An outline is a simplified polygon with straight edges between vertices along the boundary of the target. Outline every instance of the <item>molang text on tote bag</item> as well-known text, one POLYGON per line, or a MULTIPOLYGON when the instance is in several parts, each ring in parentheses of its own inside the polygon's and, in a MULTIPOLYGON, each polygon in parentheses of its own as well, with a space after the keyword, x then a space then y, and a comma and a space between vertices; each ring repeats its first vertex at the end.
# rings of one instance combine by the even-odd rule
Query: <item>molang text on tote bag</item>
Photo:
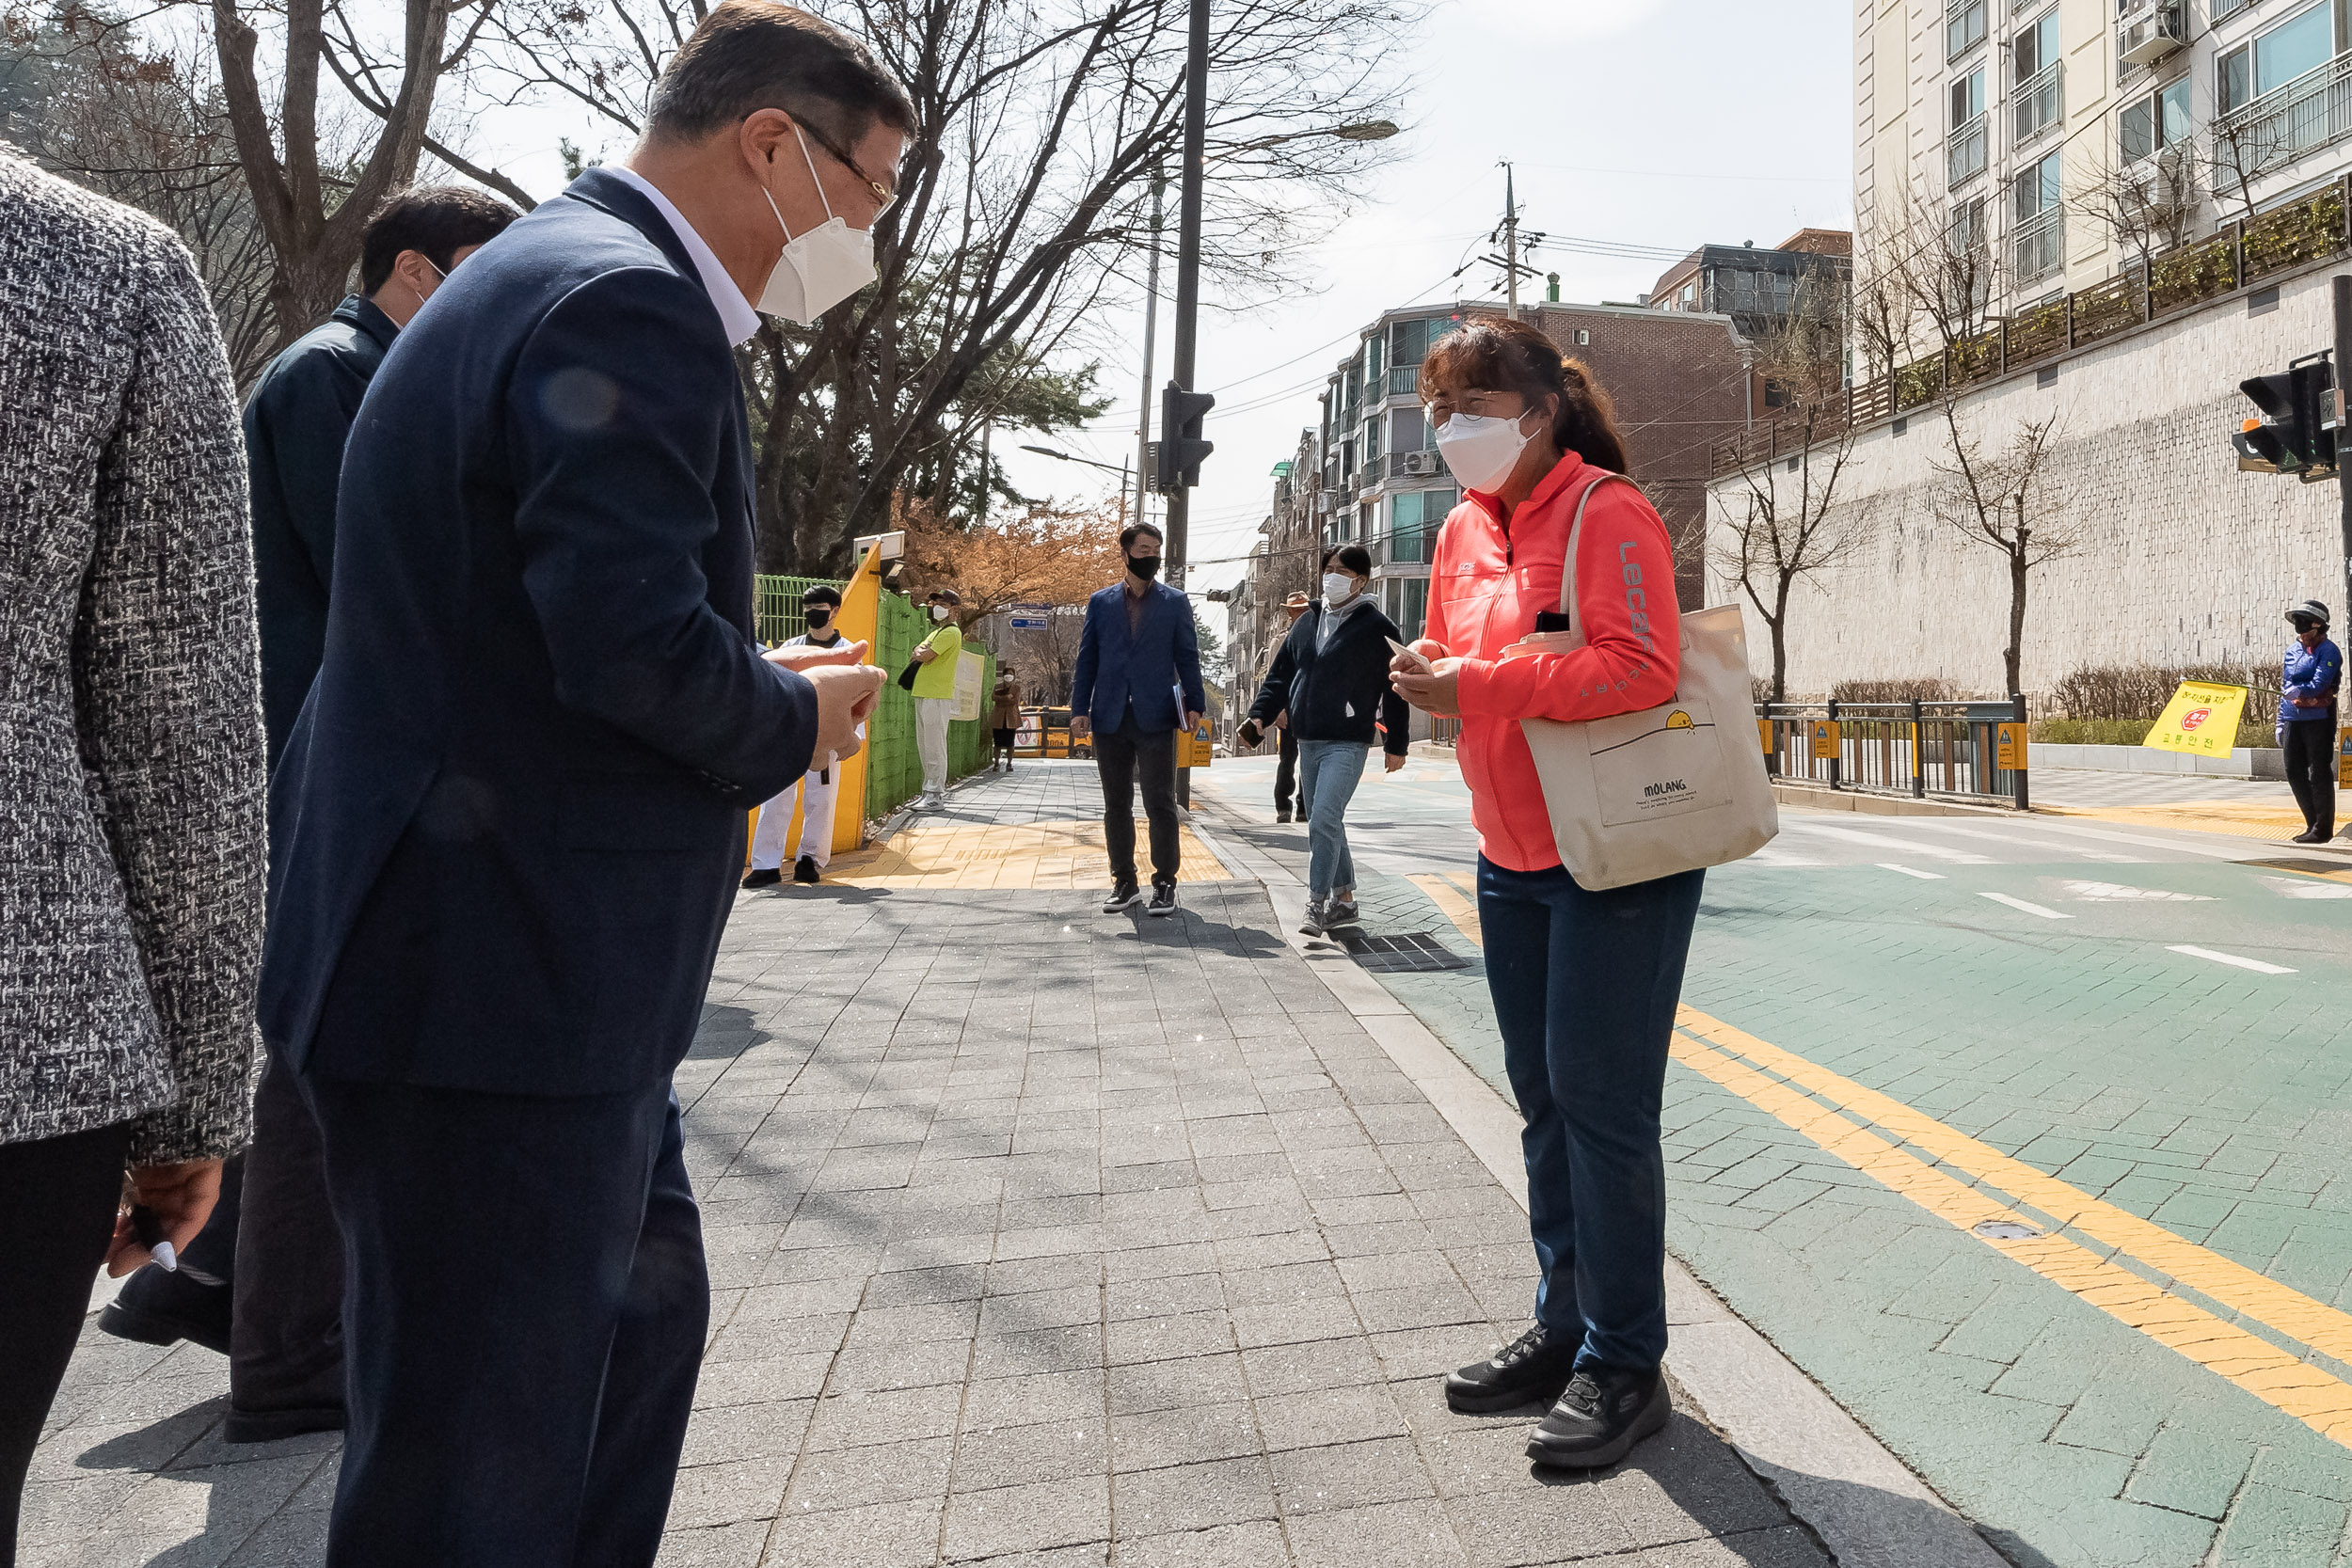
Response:
MULTIPOLYGON (((1558 850, 1579 885, 1597 891, 1739 860, 1768 844, 1777 832, 1777 811, 1760 752, 1746 719, 1753 700, 1741 617, 1736 605, 1722 605, 1680 616, 1679 677, 1674 702, 1645 710, 1573 723, 1531 718, 1520 721, 1539 775, 1558 850)), ((1561 610, 1569 619, 1569 631, 1537 633, 1516 643, 1510 653, 1566 652, 1586 641, 1577 611, 1576 562, 1584 511, 1596 488, 1624 476, 1606 475, 1587 485, 1574 514, 1564 566, 1561 610)))

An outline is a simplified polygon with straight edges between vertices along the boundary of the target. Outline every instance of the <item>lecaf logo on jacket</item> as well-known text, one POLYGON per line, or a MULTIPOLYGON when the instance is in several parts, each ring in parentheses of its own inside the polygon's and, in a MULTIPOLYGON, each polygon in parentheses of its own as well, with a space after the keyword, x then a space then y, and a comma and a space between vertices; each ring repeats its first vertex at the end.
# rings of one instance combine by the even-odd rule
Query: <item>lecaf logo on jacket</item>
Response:
POLYGON ((1670 713, 1665 722, 1665 728, 1670 729, 1690 730, 1695 728, 1694 722, 1687 710, 1677 708, 1670 713))

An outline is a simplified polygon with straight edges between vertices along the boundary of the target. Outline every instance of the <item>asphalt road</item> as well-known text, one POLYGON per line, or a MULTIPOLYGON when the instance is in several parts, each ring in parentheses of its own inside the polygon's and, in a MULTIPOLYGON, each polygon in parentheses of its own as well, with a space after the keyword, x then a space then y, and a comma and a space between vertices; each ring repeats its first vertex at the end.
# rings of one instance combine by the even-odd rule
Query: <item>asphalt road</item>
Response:
MULTIPOLYGON (((2352 861, 2262 840, 2063 817, 1888 817, 1787 809, 1776 842, 1751 860, 1711 872, 1691 962, 1666 1115, 1675 1252, 2023 1565, 2340 1565, 2352 1560, 2352 861)), ((1375 929, 1431 931, 1467 967, 1382 977, 1448 1044, 1506 1094, 1478 949, 1468 798, 1451 763, 1418 759, 1395 776, 1369 770, 1350 814, 1352 845, 1375 929)), ((1249 759, 1194 775, 1214 826, 1303 863, 1304 829, 1272 823, 1270 762, 1249 759)))

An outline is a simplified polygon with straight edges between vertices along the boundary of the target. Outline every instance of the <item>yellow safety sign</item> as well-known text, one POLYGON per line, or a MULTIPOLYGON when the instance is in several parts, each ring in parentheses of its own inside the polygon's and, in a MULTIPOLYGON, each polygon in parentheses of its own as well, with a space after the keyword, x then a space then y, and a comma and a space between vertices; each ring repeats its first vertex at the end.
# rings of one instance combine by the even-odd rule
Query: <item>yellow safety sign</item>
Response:
POLYGON ((2199 756, 2227 757, 2232 753, 2249 689, 2241 685, 2185 680, 2142 743, 2147 748, 2172 751, 2199 756))
POLYGON ((1996 761, 1998 769, 2010 771, 2026 770, 2027 767, 2028 741, 2026 724, 2011 721, 1996 725, 1996 761))
POLYGON ((1810 722, 1811 736, 1811 757, 1815 760, 1837 760, 1840 755, 1840 724, 1831 721, 1815 721, 1810 722))
POLYGON ((1770 719, 1760 719, 1756 721, 1762 751, 1765 755, 1770 756, 1774 752, 1773 724, 1770 719))
POLYGON ((1212 721, 1204 715, 1201 721, 1187 738, 1188 745, 1184 755, 1179 758, 1179 767, 1207 768, 1211 766, 1213 755, 1212 721))
POLYGON ((2339 733, 2339 773, 2338 780, 2340 788, 2352 790, 2352 727, 2346 727, 2339 733))

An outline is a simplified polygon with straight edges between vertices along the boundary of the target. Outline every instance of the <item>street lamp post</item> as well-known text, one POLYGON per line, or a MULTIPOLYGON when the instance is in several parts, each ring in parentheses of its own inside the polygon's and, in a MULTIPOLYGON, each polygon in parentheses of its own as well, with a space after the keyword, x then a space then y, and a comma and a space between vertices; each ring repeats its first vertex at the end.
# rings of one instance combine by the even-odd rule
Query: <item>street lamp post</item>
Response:
POLYGON ((1107 472, 1117 472, 1120 477, 1120 525, 1123 531, 1127 521, 1128 482, 1130 471, 1129 462, 1125 460, 1115 469, 1107 463, 1037 445, 1024 444, 1020 450, 1060 461, 1075 463, 1096 467, 1107 472))

